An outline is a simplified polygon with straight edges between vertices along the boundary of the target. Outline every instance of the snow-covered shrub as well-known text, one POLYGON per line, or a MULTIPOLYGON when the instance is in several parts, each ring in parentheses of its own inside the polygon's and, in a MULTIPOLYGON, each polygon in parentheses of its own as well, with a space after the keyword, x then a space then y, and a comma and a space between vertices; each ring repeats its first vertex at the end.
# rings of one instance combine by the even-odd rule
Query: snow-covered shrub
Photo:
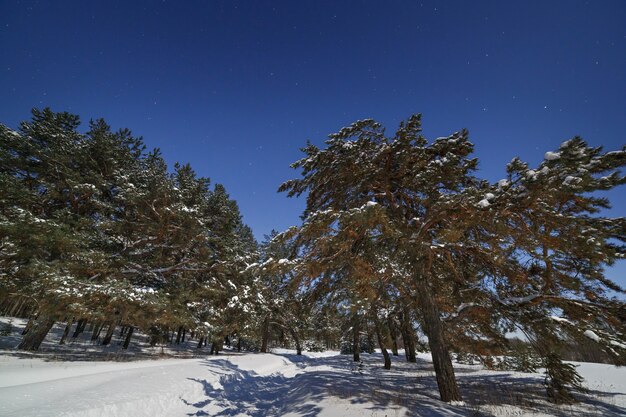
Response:
POLYGON ((479 356, 470 353, 464 352, 460 352, 456 354, 456 362, 460 364, 471 365, 473 365, 478 364, 483 362, 479 356))
POLYGON ((496 366, 496 369, 501 370, 534 373, 542 364, 541 358, 537 357, 530 349, 525 349, 521 350, 513 350, 509 355, 504 357, 496 366))
MULTIPOLYGON (((261 349, 261 343, 260 341, 255 339, 241 338, 241 346, 242 350, 250 352, 259 352, 261 349)), ((231 343, 234 343, 236 347, 238 342, 239 341, 235 340, 231 343)))
MULTIPOLYGON (((375 351, 375 347, 374 343, 366 338, 360 338, 360 353, 372 353, 375 351)), ((340 354, 350 354, 354 353, 353 350, 352 340, 344 339, 341 341, 340 354)))
POLYGON ((324 345, 318 341, 314 340, 308 340, 304 342, 304 350, 310 352, 324 352, 326 349, 324 345))

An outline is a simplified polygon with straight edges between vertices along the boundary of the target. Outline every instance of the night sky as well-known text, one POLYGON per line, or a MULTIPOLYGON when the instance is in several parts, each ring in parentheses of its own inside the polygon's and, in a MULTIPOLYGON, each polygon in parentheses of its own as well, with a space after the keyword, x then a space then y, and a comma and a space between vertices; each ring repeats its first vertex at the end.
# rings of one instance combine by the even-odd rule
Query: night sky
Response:
MULTIPOLYGON (((190 162, 198 173, 226 186, 259 239, 273 228, 280 230, 298 223, 305 201, 289 199, 275 192, 280 183, 299 174, 288 166, 299 157, 307 139, 321 145, 328 135, 358 119, 373 118, 383 123, 391 134, 402 119, 421 111, 426 136, 433 139, 467 127, 479 158, 481 174, 492 181, 503 177, 505 165, 516 155, 534 165, 542 160, 544 153, 577 134, 592 144, 612 151, 624 145, 626 121, 626 1, 410 1, 403 2, 327 1, 163 1, 35 2, 0 0, 0 122, 14 128, 29 116, 32 106, 79 114, 84 121, 102 116, 114 128, 129 127, 151 147, 160 147, 168 163, 190 162)), ((626 193, 623 188, 611 194, 615 215, 626 215, 626 193)), ((609 274, 625 287, 626 266, 623 262, 609 274)))

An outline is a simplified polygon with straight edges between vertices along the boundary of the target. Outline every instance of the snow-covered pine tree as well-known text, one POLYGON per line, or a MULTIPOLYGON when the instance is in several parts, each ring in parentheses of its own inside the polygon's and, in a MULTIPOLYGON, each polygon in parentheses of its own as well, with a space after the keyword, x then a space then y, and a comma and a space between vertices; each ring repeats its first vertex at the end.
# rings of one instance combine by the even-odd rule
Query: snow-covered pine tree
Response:
POLYGON ((529 169, 527 164, 515 159, 507 166, 508 177, 492 187, 489 205, 485 207, 498 227, 502 248, 508 247, 509 253, 496 270, 494 307, 523 332, 541 357, 547 370, 547 389, 549 397, 557 403, 574 401, 567 386, 579 386, 580 379, 574 369, 560 360, 561 351, 566 344, 585 338, 593 340, 598 347, 613 357, 616 364, 626 364, 626 328, 624 319, 625 303, 612 295, 625 291, 605 276, 604 269, 625 256, 626 219, 611 217, 606 210, 610 207, 609 200, 601 194, 626 182, 621 172, 626 162, 625 149, 605 153, 599 148, 593 148, 577 137, 563 143, 558 150, 546 153, 544 161, 535 169, 529 169))
POLYGON ((393 138, 386 138, 381 125, 371 120, 360 121, 330 136, 326 149, 322 150, 310 144, 302 150, 307 156, 293 164, 293 168, 301 168, 303 178, 285 182, 278 190, 288 192, 289 197, 308 192, 303 226, 294 232, 307 256, 308 275, 314 277, 327 270, 340 270, 347 265, 355 266, 353 260, 363 241, 373 241, 385 254, 408 270, 404 279, 412 283, 414 298, 412 306, 417 306, 424 331, 428 338, 442 401, 452 401, 461 399, 454 375, 445 334, 445 325, 441 317, 441 307, 446 295, 438 284, 441 277, 437 272, 437 266, 449 251, 441 240, 454 241, 453 236, 465 225, 462 217, 456 215, 464 206, 459 193, 466 187, 473 187, 477 181, 470 175, 476 166, 476 160, 468 158, 473 148, 464 131, 436 140, 430 144, 420 134, 421 128, 420 115, 415 115, 401 125, 393 138))
POLYGON ((33 121, 22 123, 19 133, 0 125, 0 185, 2 193, 0 208, 2 239, 0 246, 0 302, 4 309, 32 316, 21 349, 37 349, 56 320, 67 319, 66 334, 77 319, 78 334, 88 321, 94 324, 93 340, 106 328, 103 344, 108 344, 117 325, 124 325, 127 347, 135 327, 157 335, 172 328, 196 330, 205 325, 199 318, 208 311, 216 311, 223 329, 231 326, 226 311, 240 279, 240 273, 256 246, 250 229, 242 223, 238 207, 219 184, 210 191, 208 179, 197 178, 191 167, 178 165, 171 174, 158 150, 145 154, 143 142, 124 129, 114 133, 103 120, 91 121, 89 132, 78 133, 78 116, 46 110, 33 110, 33 121))
POLYGON ((3 203, 3 213, 7 216, 5 242, 14 249, 7 252, 3 250, 2 259, 13 266, 3 265, 2 284, 5 293, 17 300, 28 299, 33 322, 20 345, 21 349, 36 350, 56 320, 64 316, 64 311, 76 300, 75 293, 81 277, 89 277, 102 257, 97 249, 90 246, 95 236, 95 224, 98 208, 98 190, 92 182, 87 159, 85 138, 77 132, 79 117, 66 113, 56 113, 45 109, 33 111, 32 122, 22 122, 19 134, 3 126, 2 152, 8 156, 3 162, 3 175, 11 192, 3 203))

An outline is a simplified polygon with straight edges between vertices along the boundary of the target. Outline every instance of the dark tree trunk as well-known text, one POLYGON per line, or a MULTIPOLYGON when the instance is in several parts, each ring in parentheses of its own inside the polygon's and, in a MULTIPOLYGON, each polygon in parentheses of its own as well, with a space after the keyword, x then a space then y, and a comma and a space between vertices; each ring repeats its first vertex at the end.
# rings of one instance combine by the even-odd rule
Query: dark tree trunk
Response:
POLYGON ((406 358, 408 362, 416 362, 416 348, 415 341, 416 337, 411 323, 410 314, 408 313, 408 309, 405 309, 401 317, 401 329, 402 335, 405 351, 406 358))
POLYGON ((383 355, 384 359, 384 369, 390 369, 391 367, 391 361, 390 356, 385 346, 384 340, 382 334, 379 321, 375 318, 375 330, 379 347, 383 355))
POLYGON ((237 351, 240 352, 241 352, 242 348, 241 338, 242 337, 238 336, 237 347, 237 351))
POLYGON ((181 325, 178 329, 175 343, 180 345, 181 339, 183 328, 181 325))
POLYGON ((11 310, 8 315, 12 317, 15 317, 17 312, 22 308, 22 306, 24 303, 23 299, 18 299, 14 304, 12 309, 11 310))
POLYGON ((183 328, 182 336, 181 338, 181 342, 183 343, 185 342, 186 330, 187 329, 183 328))
POLYGON ((211 350, 213 354, 218 355, 223 346, 223 342, 220 337, 212 341, 212 345, 211 350))
POLYGON ((102 345, 109 345, 111 341, 115 328, 116 327, 115 322, 110 322, 106 333, 104 338, 102 342, 102 345))
POLYGON ((30 318, 26 325, 21 334, 24 335, 26 335, 30 330, 34 324, 37 318, 37 315, 34 315, 36 316, 30 318))
POLYGON ((29 331, 25 335, 18 347, 19 350, 35 351, 38 350, 41 344, 52 327, 54 325, 55 321, 53 317, 42 314, 34 320, 29 331))
POLYGON ((289 331, 293 338, 296 346, 297 354, 297 355, 301 355, 302 353, 302 347, 297 333, 294 328, 290 327, 289 330, 289 331))
POLYGON ((355 362, 359 362, 360 360, 360 330, 359 326, 358 317, 355 315, 353 323, 353 361, 355 362))
POLYGON ((68 337, 71 327, 72 326, 74 322, 74 318, 71 318, 67 323, 62 336, 59 343, 61 345, 65 344, 66 340, 67 336, 68 337))
POLYGON ((267 315, 264 320, 262 330, 262 343, 261 350, 259 350, 263 353, 267 353, 268 348, 269 336, 269 324, 270 320, 269 315, 267 315))
POLYGON ((79 319, 75 330, 72 336, 72 338, 77 338, 84 330, 87 324, 87 320, 85 319, 79 319))
POLYGON ((123 349, 127 349, 129 346, 132 335, 133 334, 134 328, 133 326, 129 326, 128 329, 125 340, 124 339, 123 349))
POLYGON ((99 322, 94 326, 90 341, 96 341, 98 338, 102 328, 104 324, 100 322, 99 322))
POLYGON ((199 338, 199 342, 197 346, 198 349, 202 348, 204 339, 205 338, 201 337, 199 338))
POLYGON ((445 402, 456 401, 461 401, 461 395, 457 385, 454 371, 447 344, 445 338, 439 311, 432 294, 427 286, 422 286, 422 288, 418 293, 424 321, 424 330, 428 338, 430 348, 441 400, 445 402))
POLYGON ((370 354, 370 355, 374 353, 374 344, 372 332, 368 330, 367 337, 367 341, 368 347, 367 345, 368 352, 366 353, 370 354))
POLYGON ((391 339, 392 345, 392 353, 395 357, 399 355, 398 351, 397 332, 396 325, 392 317, 388 317, 388 325, 390 332, 391 339))
POLYGON ((405 353, 405 357, 407 362, 409 362, 409 345, 407 342, 406 332, 402 331, 402 340, 405 353))

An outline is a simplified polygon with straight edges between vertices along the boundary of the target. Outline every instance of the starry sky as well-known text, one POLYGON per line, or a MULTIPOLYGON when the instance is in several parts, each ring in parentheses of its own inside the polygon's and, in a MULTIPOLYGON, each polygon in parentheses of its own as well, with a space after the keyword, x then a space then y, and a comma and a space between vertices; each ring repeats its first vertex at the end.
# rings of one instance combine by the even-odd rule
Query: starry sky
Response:
MULTIPOLYGON (((114 128, 127 127, 143 137, 148 147, 160 147, 168 163, 190 162, 198 173, 224 185, 239 204, 245 220, 260 239, 273 228, 280 230, 298 223, 305 202, 275 193, 281 182, 299 175, 288 166, 302 155, 299 150, 309 140, 320 146, 329 134, 358 119, 373 118, 387 126, 389 134, 410 114, 422 112, 426 137, 435 138, 468 127, 480 161, 480 174, 493 181, 503 177, 505 164, 516 156, 537 165, 545 153, 576 134, 610 151, 624 146, 626 113, 626 0, 583 1, 345 1, 27 1, 0 1, 0 122, 15 128, 21 120, 28 119, 32 106, 76 113, 86 120, 103 116, 114 128)), ((626 215, 626 194, 623 189, 609 194, 614 206, 611 215, 626 215)), ((626 266, 624 261, 608 274, 626 287, 626 266)))

